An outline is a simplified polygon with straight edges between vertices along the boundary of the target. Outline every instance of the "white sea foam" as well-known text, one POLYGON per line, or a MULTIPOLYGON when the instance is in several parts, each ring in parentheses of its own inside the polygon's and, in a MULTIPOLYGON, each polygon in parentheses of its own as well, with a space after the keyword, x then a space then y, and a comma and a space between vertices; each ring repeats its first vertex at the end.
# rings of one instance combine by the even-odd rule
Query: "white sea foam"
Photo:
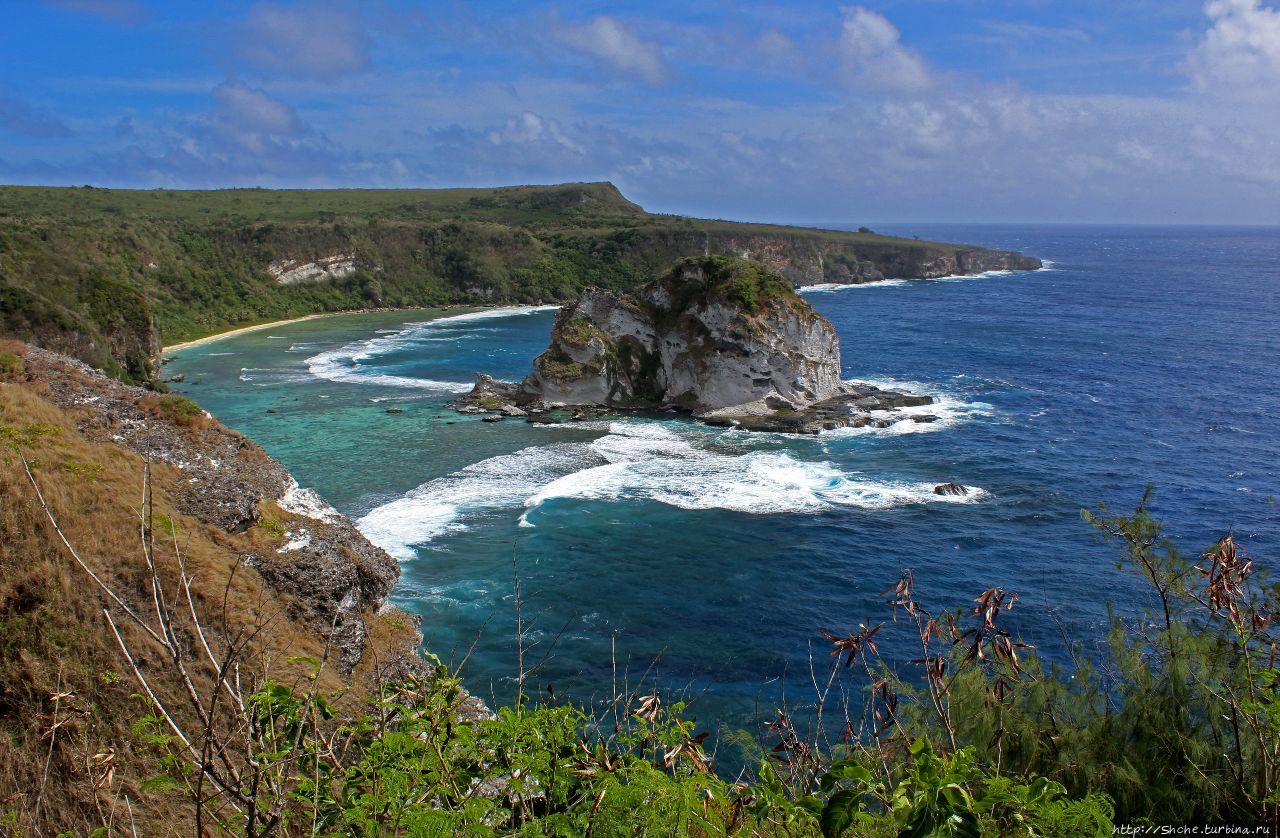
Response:
POLYGON ((902 279, 890 279, 858 283, 821 283, 797 287, 797 291, 801 293, 824 293, 840 291, 851 289, 881 287, 894 287, 908 284, 908 280, 902 279))
POLYGON ((515 316, 528 315, 540 312, 557 310, 562 306, 556 305, 542 305, 540 306, 508 306, 441 318, 431 321, 432 324, 442 324, 477 321, 515 316))
POLYGON ((282 384, 290 384, 305 383, 313 380, 313 376, 295 369, 281 368, 242 368, 238 377, 240 381, 264 387, 282 384))
POLYGON ((851 379, 844 383, 870 385, 881 389, 902 391, 931 396, 934 400, 930 404, 879 411, 870 414, 876 420, 888 420, 891 424, 882 428, 869 425, 858 428, 848 427, 822 432, 822 437, 833 438, 864 436, 894 436, 934 432, 954 427, 979 417, 992 416, 995 411, 991 404, 979 401, 969 401, 927 383, 883 378, 877 379, 851 379), (937 420, 929 422, 916 422, 913 416, 936 416, 937 420))
POLYGON ((846 474, 830 463, 804 461, 785 451, 740 450, 740 435, 691 426, 679 429, 656 422, 629 420, 610 423, 606 434, 589 443, 571 443, 531 448, 486 460, 423 485, 403 497, 371 511, 357 523, 366 537, 400 559, 413 558, 413 548, 441 535, 466 528, 467 517, 499 510, 525 509, 517 522, 524 527, 536 526, 536 513, 548 502, 567 499, 599 501, 648 500, 688 510, 720 509, 754 514, 813 513, 839 507, 881 509, 906 504, 932 502, 973 503, 988 495, 979 488, 959 497, 933 494, 933 483, 876 480, 861 474, 846 474))
MULTIPOLYGON (((349 345, 340 349, 318 354, 307 359, 308 370, 312 376, 335 382, 434 390, 462 393, 472 389, 469 383, 434 380, 365 372, 359 362, 370 359, 380 353, 375 350, 362 351, 349 345)), ((380 348, 382 352, 390 350, 380 348)))
POLYGON ((310 375, 329 381, 465 393, 471 389, 471 383, 434 380, 375 373, 361 364, 416 343, 445 341, 452 342, 464 337, 454 334, 432 335, 431 331, 445 325, 525 315, 557 309, 559 306, 522 306, 500 308, 443 318, 431 321, 407 324, 405 328, 398 330, 381 330, 377 337, 353 342, 339 348, 314 355, 306 359, 310 375))
POLYGON ((401 498, 376 508, 359 520, 356 525, 368 539, 398 558, 413 558, 412 545, 423 544, 442 534, 467 528, 461 519, 464 515, 505 508, 516 509, 543 485, 562 475, 571 473, 590 463, 592 457, 587 445, 579 443, 529 448, 479 462, 454 473, 419 486, 401 498))
MULTIPOLYGON (((918 282, 950 282, 974 280, 1036 272, 1040 270, 1053 270, 1050 266, 1030 271, 1004 270, 993 270, 973 274, 949 275, 938 277, 917 277, 894 279, 857 283, 822 283, 799 287, 795 290, 801 293, 828 293, 854 289, 880 287, 896 287, 918 282)), ((1041 263, 1047 266, 1053 263, 1041 263)))

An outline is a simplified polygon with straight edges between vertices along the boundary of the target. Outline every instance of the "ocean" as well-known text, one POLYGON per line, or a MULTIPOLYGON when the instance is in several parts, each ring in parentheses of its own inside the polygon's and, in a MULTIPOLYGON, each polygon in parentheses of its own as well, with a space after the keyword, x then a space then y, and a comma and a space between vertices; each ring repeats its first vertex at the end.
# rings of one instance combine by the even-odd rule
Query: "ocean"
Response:
MULTIPOLYGON (((701 728, 749 727, 783 700, 801 705, 811 696, 810 661, 827 668, 829 647, 819 634, 890 620, 881 591, 910 568, 921 600, 934 610, 965 606, 987 587, 1002 586, 1021 595, 1013 626, 1048 659, 1064 660, 1067 639, 1097 642, 1110 605, 1128 614, 1148 603, 1146 589, 1117 567, 1118 548, 1098 542, 1079 510, 1103 503, 1116 512, 1131 511, 1148 483, 1155 487, 1154 511, 1186 553, 1194 555, 1229 531, 1265 566, 1280 549, 1280 231, 1273 229, 886 225, 883 232, 1020 250, 1050 261, 1048 270, 937 280, 906 280, 804 292, 841 335, 845 377, 934 394, 939 421, 793 437, 708 428, 678 417, 621 417, 549 427, 457 415, 442 406, 481 372, 518 381, 547 342, 554 311, 523 308, 473 313, 385 312, 309 320, 183 350, 165 371, 187 377, 177 389, 259 443, 403 563, 394 602, 420 616, 428 649, 463 666, 465 684, 487 700, 510 701, 516 685, 516 580, 519 576, 531 691, 588 704, 609 695, 616 669, 631 687, 685 695, 701 728), (931 487, 949 481, 972 488, 965 498, 939 497, 931 487)), ((889 623, 877 639, 887 659, 904 667, 913 654, 906 625, 889 623)))

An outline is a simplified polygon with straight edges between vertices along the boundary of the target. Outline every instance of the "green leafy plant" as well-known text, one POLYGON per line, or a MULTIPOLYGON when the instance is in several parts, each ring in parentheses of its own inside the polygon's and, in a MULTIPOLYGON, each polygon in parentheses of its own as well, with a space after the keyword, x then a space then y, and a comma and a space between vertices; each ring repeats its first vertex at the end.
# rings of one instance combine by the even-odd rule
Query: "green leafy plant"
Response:
POLYGON ((100 478, 105 468, 103 464, 99 463, 81 462, 73 460, 68 460, 63 463, 63 468, 72 474, 82 479, 89 481, 95 481, 100 478))
POLYGON ((21 357, 13 353, 0 352, 0 379, 16 376, 21 374, 23 370, 23 362, 21 357))

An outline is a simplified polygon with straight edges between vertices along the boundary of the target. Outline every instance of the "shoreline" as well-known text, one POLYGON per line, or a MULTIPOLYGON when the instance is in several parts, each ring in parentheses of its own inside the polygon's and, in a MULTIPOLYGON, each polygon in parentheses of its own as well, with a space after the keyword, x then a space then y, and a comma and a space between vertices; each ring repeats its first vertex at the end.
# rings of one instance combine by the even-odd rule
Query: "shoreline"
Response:
MULTIPOLYGON (((505 308, 514 305, 509 304, 468 306, 457 304, 438 306, 419 306, 357 309, 344 311, 315 313, 291 318, 238 327, 176 344, 161 346, 161 358, 169 354, 204 345, 226 338, 280 326, 316 319, 348 315, 387 312, 433 310, 446 311, 455 308, 477 311, 505 308)), ((898 284, 914 280, 903 278, 884 278, 884 279, 853 283, 822 283, 806 286, 796 286, 795 292, 823 292, 839 290, 849 287, 862 287, 883 284, 898 284)), ((933 279, 969 279, 991 274, 1012 274, 1025 272, 1014 270, 995 270, 976 273, 939 277, 933 279)), ((1053 262, 1045 260, 1041 267, 1024 273, 1053 270, 1053 262)))
POLYGON ((481 306, 416 306, 400 308, 380 308, 358 309, 343 311, 314 313, 293 318, 272 321, 234 328, 191 340, 163 346, 161 350, 162 358, 170 353, 181 351, 239 335, 309 320, 350 315, 387 312, 432 310, 447 311, 454 307, 468 309, 482 310, 491 307, 481 306))

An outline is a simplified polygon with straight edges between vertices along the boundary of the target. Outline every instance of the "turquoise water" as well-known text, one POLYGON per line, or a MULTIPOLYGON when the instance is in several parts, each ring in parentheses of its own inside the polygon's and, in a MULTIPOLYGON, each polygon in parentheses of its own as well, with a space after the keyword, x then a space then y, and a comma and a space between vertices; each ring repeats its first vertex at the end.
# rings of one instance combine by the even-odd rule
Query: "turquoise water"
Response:
MULTIPOLYGON (((524 309, 431 319, 433 312, 378 313, 313 320, 227 339, 183 352, 167 369, 188 376, 180 388, 228 424, 251 436, 404 563, 395 601, 421 616, 430 649, 457 661, 475 644, 463 677, 481 696, 509 700, 515 673, 513 561, 522 581, 532 661, 550 652, 535 685, 586 702, 609 692, 614 639, 621 669, 699 697, 694 710, 704 723, 746 724, 782 695, 806 690, 810 645, 824 656, 818 632, 886 618, 879 591, 913 567, 921 596, 937 607, 965 604, 986 587, 1002 584, 1023 596, 1017 628, 1049 657, 1063 654, 1061 630, 1087 641, 1103 621, 1107 600, 1132 608, 1133 588, 1079 518, 1079 508, 1100 502, 1130 508, 1148 481, 1158 486, 1157 510, 1190 551, 1202 548, 1230 528, 1264 563, 1280 544, 1277 360, 1280 356, 1280 238, 1274 230, 949 227, 890 231, 1020 249, 1053 261, 1052 270, 961 279, 887 283, 807 294, 841 333, 846 376, 931 392, 943 421, 798 438, 711 429, 673 417, 632 417, 546 428, 513 421, 489 424, 442 409, 480 371, 519 380, 546 343, 554 312, 524 309), (930 487, 953 480, 978 490, 962 502, 937 497, 930 487)), ((901 658, 911 651, 885 630, 882 651, 901 658)))

